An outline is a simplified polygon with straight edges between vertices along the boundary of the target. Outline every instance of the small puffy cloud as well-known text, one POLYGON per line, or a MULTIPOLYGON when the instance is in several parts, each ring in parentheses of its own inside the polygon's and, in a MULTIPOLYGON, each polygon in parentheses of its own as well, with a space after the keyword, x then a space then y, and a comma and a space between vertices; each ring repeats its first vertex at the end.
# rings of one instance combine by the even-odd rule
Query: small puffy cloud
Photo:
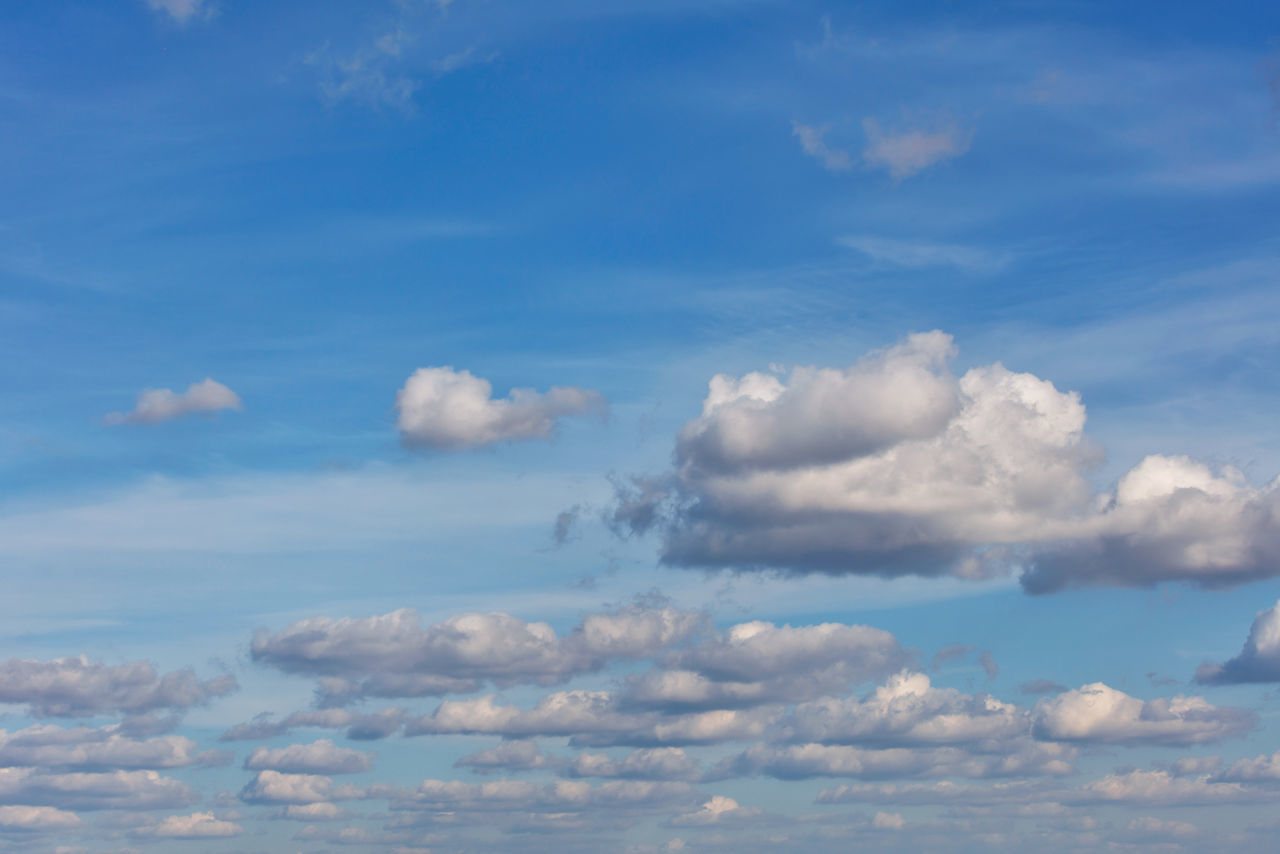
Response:
POLYGON ((218 819, 211 811, 186 815, 168 816, 154 826, 139 829, 136 835, 161 838, 180 839, 203 839, 226 838, 242 835, 246 832, 242 826, 233 822, 218 819))
POLYGON ((352 749, 340 748, 327 739, 321 739, 309 744, 295 744, 279 748, 256 747, 245 761, 244 767, 249 770, 272 770, 290 773, 317 774, 337 774, 365 772, 371 769, 373 754, 352 749))
POLYGON ((536 770, 559 766, 559 761, 542 753, 535 742, 524 740, 505 741, 497 747, 470 754, 461 758, 454 763, 455 767, 469 767, 478 773, 488 773, 498 771, 517 771, 536 770))
POLYGON ((898 813, 890 813, 878 811, 874 814, 871 824, 873 828, 880 830, 900 830, 904 828, 906 823, 904 817, 898 813))
POLYGON ((506 442, 551 438, 558 418, 606 412, 605 399, 598 392, 574 387, 554 387, 545 393, 523 388, 512 389, 507 398, 493 399, 491 382, 465 371, 446 366, 419 368, 408 380, 396 396, 397 426, 405 444, 442 450, 459 450, 506 442))
POLYGON ((701 767, 697 761, 682 749, 669 747, 637 750, 620 759, 601 754, 582 753, 576 756, 567 764, 566 773, 573 777, 599 777, 604 778, 696 781, 702 776, 701 767))
POLYGON ((1202 684, 1221 684, 1271 682, 1280 682, 1280 602, 1270 608, 1258 613, 1252 624, 1243 648, 1238 655, 1222 664, 1203 663, 1197 670, 1195 679, 1202 684))
POLYGON ((1121 803, 1165 806, 1252 803, 1280 799, 1280 793, 1251 789, 1237 783, 1217 782, 1208 777, 1179 777, 1164 771, 1137 770, 1129 772, 1109 775, 1086 785, 1076 793, 1075 800, 1086 803, 1121 803))
POLYGON ((166 388, 145 390, 139 395, 134 409, 128 413, 114 412, 106 416, 105 423, 111 425, 134 423, 157 423, 197 413, 211 413, 224 410, 239 410, 243 408, 240 397, 228 387, 210 378, 189 385, 185 392, 178 393, 166 388))
POLYGON ((310 822, 317 821, 332 821, 347 818, 347 813, 333 803, 323 802, 314 802, 306 804, 292 804, 282 807, 276 816, 283 819, 310 822))
POLYGON ((865 626, 830 623, 808 626, 776 625, 763 620, 739 624, 666 656, 661 669, 629 678, 621 702, 627 707, 694 710, 751 706, 771 702, 794 702, 848 689, 851 684, 887 675, 909 662, 909 655, 889 632, 865 626))
POLYGON ((1256 726, 1256 715, 1246 710, 1214 706, 1201 697, 1181 696, 1143 701, 1101 683, 1093 683, 1052 698, 1039 701, 1034 709, 1034 732, 1037 738, 1049 740, 1119 744, 1155 744, 1183 746, 1208 743, 1245 735, 1256 726))
POLYGON ((356 799, 364 796, 364 792, 356 787, 349 785, 336 786, 330 778, 322 775, 285 773, 269 770, 262 770, 241 791, 240 798, 247 803, 260 804, 291 804, 302 805, 337 800, 356 799))
POLYGON ((885 169, 896 180, 906 179, 937 163, 963 154, 968 151, 972 137, 971 133, 953 125, 939 127, 933 130, 916 129, 895 131, 885 130, 875 118, 866 118, 863 122, 863 129, 866 136, 866 145, 863 151, 863 159, 869 167, 885 169))
POLYGON ((146 0, 147 5, 154 11, 169 16, 172 20, 181 25, 196 19, 210 17, 213 13, 212 4, 206 0, 146 0))
POLYGON ((849 171, 852 167, 852 161, 847 151, 828 146, 824 139, 828 126, 811 126, 792 121, 793 135, 797 137, 805 154, 819 161, 829 171, 849 171))
POLYGON ((0 830, 41 831, 62 830, 78 826, 81 819, 74 813, 47 806, 6 805, 0 807, 0 830))
POLYGON ((1273 754, 1238 760, 1219 773, 1215 774, 1211 777, 1213 782, 1255 783, 1262 782, 1274 784, 1280 782, 1280 750, 1273 754))
POLYGON ((761 815, 761 809, 742 807, 735 799, 715 794, 696 811, 674 817, 670 823, 675 826, 706 826, 717 825, 755 818, 761 815))
POLYGON ((1026 710, 985 695, 967 695, 953 689, 934 688, 926 674, 903 671, 862 699, 828 697, 797 705, 781 726, 782 736, 788 740, 840 744, 910 745, 917 744, 960 744, 989 739, 1008 739, 1027 734, 1028 724, 1026 710))
POLYGON ((910 336, 897 346, 870 354, 848 369, 797 367, 786 377, 763 373, 713 377, 700 414, 677 434, 675 471, 619 489, 614 525, 638 534, 654 528, 662 534, 662 560, 669 565, 896 576, 911 574, 983 578, 1020 571, 1024 590, 1038 594, 1085 586, 1147 586, 1178 580, 1209 588, 1228 586, 1280 573, 1280 482, 1256 489, 1230 466, 1216 471, 1188 457, 1150 455, 1119 479, 1114 490, 1098 494, 1088 479, 1102 452, 1084 435, 1085 410, 1078 396, 1032 374, 1012 372, 998 363, 951 374, 951 337, 937 331, 910 336))
POLYGON ((81 717, 116 712, 139 715, 160 710, 181 711, 234 691, 238 687, 233 676, 225 675, 201 681, 190 670, 180 670, 161 675, 145 660, 110 666, 81 657, 44 660, 12 658, 0 663, 0 703, 24 704, 32 715, 39 717, 81 717))

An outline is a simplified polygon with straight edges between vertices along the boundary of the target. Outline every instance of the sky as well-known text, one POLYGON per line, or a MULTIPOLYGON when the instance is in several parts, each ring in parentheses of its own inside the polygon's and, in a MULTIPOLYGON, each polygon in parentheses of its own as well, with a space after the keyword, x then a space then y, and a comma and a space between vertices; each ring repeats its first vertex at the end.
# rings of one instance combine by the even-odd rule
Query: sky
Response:
POLYGON ((1280 799, 1280 171, 1280 16, 1272 3, 858 3, 752 0, 305 0, 53 0, 0 7, 0 854, 596 852, 1271 852, 1280 799))

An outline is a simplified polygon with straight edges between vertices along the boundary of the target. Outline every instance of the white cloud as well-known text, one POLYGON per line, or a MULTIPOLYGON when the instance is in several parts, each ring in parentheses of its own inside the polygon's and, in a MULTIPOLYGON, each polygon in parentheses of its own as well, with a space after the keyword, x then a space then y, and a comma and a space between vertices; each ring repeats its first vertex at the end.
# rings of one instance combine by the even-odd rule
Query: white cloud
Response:
POLYGON ((151 769, 184 767, 199 764, 215 764, 225 761, 225 756, 216 752, 199 752, 195 742, 183 736, 163 736, 141 740, 122 735, 117 726, 95 729, 83 728, 69 729, 53 726, 34 726, 11 733, 0 730, 0 765, 37 766, 45 768, 67 768, 85 770, 112 769, 151 769))
POLYGON ((552 438, 558 418, 606 412, 606 403, 598 392, 574 387, 554 387, 544 393, 525 388, 513 388, 507 398, 493 399, 491 383, 466 371, 445 367, 418 368, 396 396, 397 426, 405 444, 443 450, 458 450, 505 442, 552 438))
POLYGON ((716 825, 752 819, 760 816, 762 811, 757 808, 744 808, 735 800, 726 796, 715 795, 705 802, 697 811, 677 816, 669 822, 675 826, 703 826, 716 825))
POLYGON ((1164 581, 1187 581, 1205 587, 1227 586, 1280 573, 1280 481, 1257 489, 1229 466, 1218 472, 1188 457, 1149 455, 1120 479, 1113 491, 1097 494, 1087 477, 1102 455, 1084 434, 1085 410, 1077 396, 1031 374, 1013 372, 998 364, 970 369, 957 379, 947 367, 952 353, 950 336, 934 332, 914 335, 895 348, 871 354, 847 370, 795 368, 787 379, 761 373, 713 378, 700 416, 687 423, 676 439, 676 469, 643 491, 620 490, 614 519, 638 533, 655 526, 663 535, 663 560, 673 565, 899 576, 909 574, 982 578, 1021 570, 1023 587, 1034 594, 1081 586, 1149 586, 1164 581))
POLYGON ((233 822, 217 819, 212 811, 187 815, 168 816, 154 826, 139 829, 137 833, 141 836, 178 839, 202 839, 225 838, 243 835, 245 831, 242 826, 233 822))
POLYGON ((994 745, 1000 750, 984 752, 952 747, 926 748, 868 748, 815 743, 778 746, 758 744, 720 764, 708 774, 709 778, 762 774, 781 780, 796 780, 817 777, 851 777, 869 779, 887 779, 921 777, 965 777, 974 778, 1056 776, 1072 772, 1073 752, 1054 745, 1035 744, 1025 738, 994 745))
POLYGON ((213 5, 206 0, 146 0, 148 6, 154 11, 166 14, 173 20, 179 24, 184 24, 198 18, 209 18, 213 13, 213 5))
POLYGON ((877 810, 872 819, 872 827, 876 829, 885 830, 900 830, 904 828, 906 823, 904 817, 898 813, 888 813, 877 810))
POLYGON ((863 158, 868 166, 886 169, 894 179, 903 179, 914 175, 934 164, 963 154, 968 151, 972 137, 971 133, 953 125, 930 130, 917 129, 896 131, 886 131, 875 118, 866 118, 863 122, 863 129, 866 136, 863 158))
POLYGON ((134 409, 129 413, 114 412, 107 415, 103 421, 109 425, 132 423, 158 423, 196 413, 210 413, 226 410, 243 410, 241 398, 228 387, 209 377, 189 386, 185 392, 178 393, 166 388, 145 390, 139 395, 134 409))
POLYGON ((632 779, 697 781, 701 776, 701 765, 681 748, 664 747, 637 750, 619 759, 603 754, 582 753, 574 757, 567 765, 566 770, 569 776, 632 779))
POLYGON ((587 615, 573 631, 560 638, 547 623, 529 622, 501 613, 459 615, 423 629, 416 612, 407 608, 371 618, 311 618, 299 622, 274 635, 262 630, 254 638, 251 649, 254 660, 288 672, 324 676, 319 690, 327 702, 342 702, 362 696, 409 697, 474 692, 487 682, 505 686, 524 683, 555 684, 575 675, 597 671, 614 659, 634 660, 649 657, 703 628, 704 616, 674 609, 630 607, 612 613, 587 615))
POLYGON ((34 831, 57 830, 75 827, 80 824, 80 819, 76 814, 52 807, 44 806, 0 805, 0 829, 34 831))
POLYGON ((1275 783, 1280 782, 1280 750, 1275 753, 1236 761, 1224 770, 1209 777, 1214 782, 1254 783, 1258 782, 1275 783))
POLYGON ((1143 701, 1101 683, 1093 683, 1037 703, 1034 712, 1034 731, 1037 737, 1048 740, 1125 744, 1191 745, 1208 743, 1245 735, 1256 726, 1256 715, 1241 709, 1214 706, 1201 697, 1181 696, 1143 701))
POLYGON ((848 689, 851 684, 889 674, 907 662, 908 656, 891 634, 871 627, 830 623, 808 626, 778 626, 761 620, 731 626, 728 630, 665 656, 662 669, 629 678, 621 700, 625 707, 687 710, 749 706, 772 702, 794 702, 848 689))
POLYGON ((0 769, 0 803, 37 805, 80 810, 112 809, 143 810, 182 807, 198 799, 197 793, 180 781, 160 775, 154 771, 118 771, 98 773, 53 773, 33 768, 12 767, 0 769))
POLYGON ((1076 800, 1087 803, 1120 803, 1169 806, 1251 803, 1280 799, 1280 794, 1247 788, 1237 783, 1217 782, 1208 777, 1177 777, 1165 771, 1136 770, 1125 773, 1112 774, 1089 783, 1077 792, 1076 800))
POLYGON ((852 167, 852 161, 847 151, 828 146, 824 139, 828 126, 816 127, 792 121, 793 133, 799 140, 804 153, 820 161, 827 170, 834 171, 849 171, 852 167))
POLYGON ((1206 684, 1220 684, 1266 682, 1280 682, 1280 602, 1270 608, 1258 613, 1251 626, 1248 636, 1240 654, 1220 665, 1206 662, 1197 669, 1196 681, 1206 684))
POLYGON ((356 799, 364 797, 364 791, 348 784, 335 785, 329 777, 321 775, 284 773, 271 770, 262 770, 240 791, 240 798, 247 803, 260 804, 289 804, 302 805, 337 800, 356 799))
POLYGON ((501 770, 520 771, 559 767, 559 761, 542 753, 534 742, 525 740, 505 741, 496 747, 466 755, 455 762, 455 767, 469 767, 478 773, 488 773, 501 770))
POLYGON ((238 687, 233 676, 225 675, 201 682, 189 669, 159 675, 148 661, 137 661, 119 665, 108 665, 82 657, 43 660, 14 658, 0 663, 0 703, 25 704, 34 716, 80 717, 111 712, 139 714, 160 710, 181 711, 234 691, 238 687))
POLYGON ((356 750, 337 747, 331 740, 321 739, 309 744, 294 744, 279 748, 256 747, 245 761, 244 768, 251 770, 272 770, 290 773, 327 774, 357 773, 371 770, 373 754, 356 750))
POLYGON ((925 674, 903 671, 864 698, 827 698, 799 704, 781 726, 783 737, 791 740, 843 744, 907 745, 918 744, 956 744, 976 742, 985 739, 1010 739, 1027 734, 1028 724, 1026 712, 1015 705, 1001 702, 990 696, 962 694, 954 689, 936 689, 925 674))

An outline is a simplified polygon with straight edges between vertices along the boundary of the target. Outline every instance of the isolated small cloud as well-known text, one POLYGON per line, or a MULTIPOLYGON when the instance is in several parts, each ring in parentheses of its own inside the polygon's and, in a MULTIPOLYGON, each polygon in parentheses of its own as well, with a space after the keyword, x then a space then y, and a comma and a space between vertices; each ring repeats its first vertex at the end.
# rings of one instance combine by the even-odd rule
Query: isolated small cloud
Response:
POLYGON ((810 126, 793 121, 793 133, 799 140, 804 153, 818 160, 829 171, 849 171, 852 167, 851 157, 846 151, 828 146, 824 139, 828 126, 810 126))
POLYGON ((417 369, 396 396, 397 426, 405 444, 442 450, 459 450, 506 442, 551 438, 559 418, 606 412, 606 402, 598 392, 575 387, 554 387, 543 394, 532 389, 516 388, 505 398, 493 398, 491 383, 466 371, 444 366, 417 369))
POLYGON ((1270 682, 1280 682, 1280 602, 1270 608, 1258 613, 1251 627, 1243 648, 1238 655, 1221 664, 1203 663, 1196 671, 1196 681, 1205 684, 1224 684, 1270 682))
POLYGON ((896 180, 908 178, 941 161, 964 154, 969 149, 972 134, 956 126, 946 126, 933 130, 916 129, 895 131, 885 130, 875 118, 866 118, 863 122, 863 129, 866 136, 866 144, 862 157, 868 166, 885 169, 896 180))
POLYGON ((228 387, 209 377, 189 386, 185 392, 178 393, 166 388, 145 390, 139 395, 134 409, 128 413, 114 412, 107 415, 103 421, 109 425, 132 423, 158 423, 197 413, 210 413, 226 410, 243 410, 241 398, 228 387))
POLYGON ((1093 683, 1037 703, 1034 714, 1034 731, 1037 738, 1052 740, 1120 744, 1155 744, 1185 746, 1208 743, 1245 735, 1257 725, 1254 713, 1241 709, 1214 706, 1201 697, 1180 696, 1143 701, 1101 683, 1093 683))
POLYGON ((207 0, 146 0, 148 7, 158 13, 167 15, 180 25, 199 18, 209 18, 213 12, 213 5, 207 0))

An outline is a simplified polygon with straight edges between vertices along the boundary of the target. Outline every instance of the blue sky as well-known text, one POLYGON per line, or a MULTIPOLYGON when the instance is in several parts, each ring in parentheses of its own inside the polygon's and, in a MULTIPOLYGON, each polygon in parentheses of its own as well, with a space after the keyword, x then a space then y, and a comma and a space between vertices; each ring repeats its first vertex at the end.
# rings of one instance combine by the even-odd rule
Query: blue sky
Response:
POLYGON ((0 556, 8 581, 0 609, 0 851, 356 852, 998 850, 1269 850, 1280 787, 1280 506, 1275 365, 1280 364, 1280 20, 1269 4, 857 4, 747 0, 240 2, 233 0, 14 3, 0 13, 0 556))

